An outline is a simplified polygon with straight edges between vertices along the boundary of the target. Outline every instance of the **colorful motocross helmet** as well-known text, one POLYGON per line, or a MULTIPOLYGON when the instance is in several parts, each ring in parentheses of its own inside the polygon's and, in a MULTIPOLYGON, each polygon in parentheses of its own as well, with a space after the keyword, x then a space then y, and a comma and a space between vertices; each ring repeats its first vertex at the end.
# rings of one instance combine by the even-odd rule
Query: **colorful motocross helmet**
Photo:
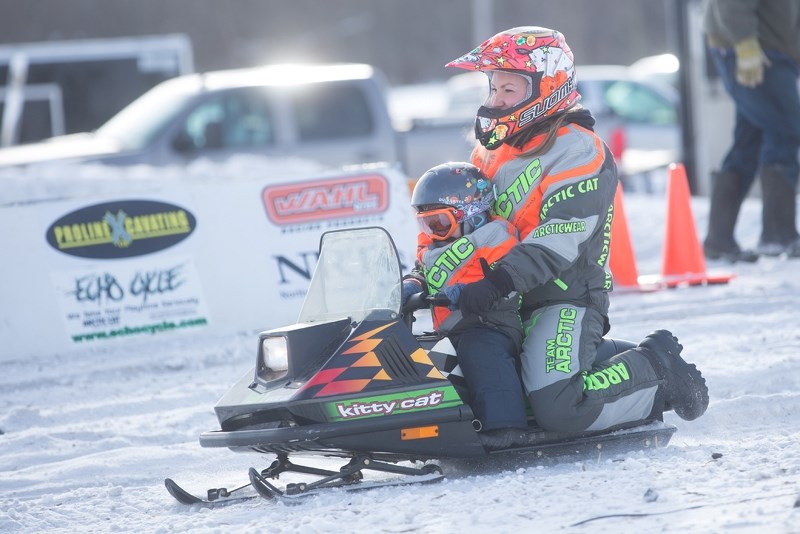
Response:
POLYGON ((450 62, 445 66, 485 72, 490 80, 494 71, 505 71, 526 77, 529 83, 529 96, 511 108, 503 109, 494 109, 483 106, 478 109, 475 127, 476 137, 482 145, 489 149, 495 149, 513 135, 557 113, 568 109, 580 101, 580 96, 577 90, 573 55, 562 34, 555 30, 532 26, 514 28, 498 33, 470 52, 450 62))
POLYGON ((411 205, 417 210, 417 219, 421 229, 432 239, 439 241, 450 239, 457 228, 461 228, 462 235, 468 234, 480 227, 488 221, 494 200, 493 188, 489 179, 478 167, 466 162, 448 162, 434 167, 425 172, 417 182, 412 194, 411 205))

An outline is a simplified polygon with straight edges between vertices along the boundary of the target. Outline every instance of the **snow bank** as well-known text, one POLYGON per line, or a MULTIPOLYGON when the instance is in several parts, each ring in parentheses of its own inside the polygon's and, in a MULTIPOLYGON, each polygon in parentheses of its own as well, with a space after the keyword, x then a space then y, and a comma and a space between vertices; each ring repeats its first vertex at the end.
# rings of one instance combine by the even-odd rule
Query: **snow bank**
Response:
MULTIPOLYGON (((797 532, 800 521, 800 330, 797 319, 800 285, 797 260, 765 258, 753 265, 710 265, 734 271, 738 277, 726 285, 613 295, 611 308, 612 336, 635 340, 658 328, 670 328, 685 346, 684 355, 699 366, 707 379, 712 400, 707 413, 695 422, 684 422, 669 412, 664 418, 679 428, 668 448, 610 456, 579 457, 555 465, 530 462, 495 470, 450 470, 445 481, 432 485, 351 493, 336 491, 290 506, 255 500, 209 510, 177 504, 164 490, 163 479, 170 476, 195 493, 213 486, 235 487, 245 482, 247 467, 265 468, 273 458, 198 447, 197 435, 216 426, 212 405, 253 364, 255 341, 250 335, 198 335, 179 339, 131 338, 113 347, 34 355, 7 354, 0 361, 0 526, 2 532, 355 532, 474 532, 522 530, 548 532, 797 532)), ((660 268, 664 198, 626 194, 626 211, 641 274, 657 273, 660 268)), ((740 220, 740 243, 751 247, 759 236, 760 204, 747 200, 740 220)), ((705 199, 692 199, 699 232, 703 236, 708 208, 705 199)), ((242 266, 230 259, 225 268, 235 271, 242 266)), ((336 465, 334 461, 318 460, 323 465, 336 465)), ((53 335, 44 328, 37 335, 53 335)))

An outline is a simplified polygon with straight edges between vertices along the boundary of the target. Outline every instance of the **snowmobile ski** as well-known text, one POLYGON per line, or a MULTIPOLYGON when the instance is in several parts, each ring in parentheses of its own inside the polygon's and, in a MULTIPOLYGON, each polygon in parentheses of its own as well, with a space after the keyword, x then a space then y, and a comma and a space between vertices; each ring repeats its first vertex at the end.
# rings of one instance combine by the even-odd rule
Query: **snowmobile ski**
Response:
POLYGON ((268 500, 280 500, 285 502, 294 501, 321 494, 333 489, 340 489, 347 492, 364 491, 377 488, 403 486, 414 484, 434 483, 443 480, 446 476, 438 469, 429 469, 426 474, 392 480, 360 482, 343 482, 310 488, 307 484, 288 484, 286 490, 282 491, 267 480, 254 468, 249 469, 249 474, 252 486, 261 497, 268 500))
POLYGON ((200 498, 188 492, 171 479, 167 478, 164 482, 167 490, 176 500, 182 504, 191 506, 197 504, 205 506, 213 506, 231 503, 236 501, 249 500, 259 497, 251 493, 238 493, 244 489, 251 485, 249 484, 244 485, 229 491, 225 488, 212 488, 207 490, 207 498, 200 498))
POLYGON ((250 468, 249 473, 250 483, 259 495, 266 499, 272 500, 282 498, 290 499, 319 493, 322 489, 343 488, 349 491, 376 487, 402 485, 424 482, 433 482, 445 477, 440 466, 435 464, 427 464, 419 468, 402 466, 376 460, 366 455, 357 455, 337 471, 314 468, 292 463, 285 454, 280 454, 270 467, 260 472, 254 468, 250 468), (313 482, 303 483, 290 483, 282 490, 267 480, 285 472, 291 472, 315 475, 321 477, 313 482), (363 482, 363 470, 400 474, 405 478, 379 482, 363 482))

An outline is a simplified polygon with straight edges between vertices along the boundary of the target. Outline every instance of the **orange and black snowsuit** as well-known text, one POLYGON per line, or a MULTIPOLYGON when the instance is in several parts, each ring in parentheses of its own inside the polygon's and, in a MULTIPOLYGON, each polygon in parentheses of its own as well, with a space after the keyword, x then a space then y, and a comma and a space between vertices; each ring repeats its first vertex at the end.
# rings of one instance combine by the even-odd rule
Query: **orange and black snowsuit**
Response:
POLYGON ((615 165, 602 140, 591 131, 576 123, 569 123, 559 129, 557 142, 546 154, 533 158, 517 158, 520 154, 542 142, 544 134, 535 137, 520 149, 506 144, 491 152, 479 146, 473 153, 472 162, 491 178, 496 192, 495 212, 512 223, 519 233, 521 244, 503 259, 502 264, 514 281, 514 287, 524 295, 523 308, 531 309, 553 301, 571 301, 593 307, 605 315, 608 309, 607 293, 612 289, 611 276, 607 269, 614 198, 618 182, 615 165))
MULTIPOLYGON (((443 307, 434 307, 432 311, 434 326, 441 333, 447 335, 456 351, 460 367, 467 384, 468 402, 483 431, 505 428, 527 428, 527 420, 522 387, 518 371, 518 358, 523 336, 519 309, 520 297, 517 292, 494 303, 490 310, 481 316, 463 316, 460 310, 451 311, 443 307)), ((516 231, 512 225, 503 219, 495 218, 467 235, 445 242, 432 242, 427 238, 419 250, 415 277, 422 276, 429 294, 439 293, 447 286, 475 282, 483 277, 480 258, 491 264, 509 252, 518 243, 516 231)))
MULTIPOLYGON (((430 242, 418 251, 419 268, 423 273, 428 293, 432 295, 441 292, 444 287, 460 283, 474 282, 483 278, 482 270, 479 262, 481 258, 485 259, 490 265, 505 255, 518 243, 516 231, 512 225, 503 219, 496 218, 471 233, 451 241, 443 242, 430 242)), ((499 301, 492 310, 483 317, 463 317, 460 311, 452 311, 444 307, 433 307, 432 312, 434 329, 445 335, 456 334, 466 329, 477 327, 488 327, 501 331, 512 339, 517 348, 521 347, 522 335, 522 327, 519 312, 519 295, 515 293, 512 297, 499 301)))
POLYGON ((547 430, 573 432, 607 429, 617 425, 647 418, 653 409, 659 380, 650 363, 637 351, 627 351, 601 362, 596 362, 598 344, 608 329, 608 292, 612 290, 612 281, 608 266, 614 198, 618 184, 616 165, 607 147, 591 128, 594 120, 586 109, 568 112, 566 122, 558 129, 555 144, 541 155, 517 157, 542 143, 545 134, 537 135, 519 148, 505 143, 492 152, 478 146, 471 161, 492 180, 496 195, 495 212, 516 226, 521 241, 495 264, 510 276, 515 290, 522 294, 521 313, 526 334, 521 354, 522 377, 536 421, 547 430))

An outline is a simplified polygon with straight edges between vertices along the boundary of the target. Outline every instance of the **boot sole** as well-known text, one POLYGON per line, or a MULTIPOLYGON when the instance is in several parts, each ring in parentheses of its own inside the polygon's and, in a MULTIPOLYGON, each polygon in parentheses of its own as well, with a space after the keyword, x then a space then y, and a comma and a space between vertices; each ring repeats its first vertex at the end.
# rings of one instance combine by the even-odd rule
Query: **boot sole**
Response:
POLYGON ((680 358, 682 371, 680 374, 681 378, 682 389, 687 392, 689 397, 685 403, 681 405, 674 406, 673 409, 678 416, 685 420, 690 421, 696 419, 705 413, 709 403, 709 396, 706 382, 701 373, 694 364, 688 364, 680 358))
POLYGON ((705 412, 709 403, 708 389, 705 380, 695 364, 690 364, 682 358, 681 353, 683 347, 669 330, 657 330, 647 336, 640 346, 647 348, 652 352, 663 370, 668 376, 667 382, 681 393, 675 396, 684 402, 677 405, 669 398, 666 404, 682 419, 690 421, 698 418, 705 412), (652 339, 655 343, 648 343, 646 339, 652 339), (666 357, 659 356, 666 351, 666 357))

